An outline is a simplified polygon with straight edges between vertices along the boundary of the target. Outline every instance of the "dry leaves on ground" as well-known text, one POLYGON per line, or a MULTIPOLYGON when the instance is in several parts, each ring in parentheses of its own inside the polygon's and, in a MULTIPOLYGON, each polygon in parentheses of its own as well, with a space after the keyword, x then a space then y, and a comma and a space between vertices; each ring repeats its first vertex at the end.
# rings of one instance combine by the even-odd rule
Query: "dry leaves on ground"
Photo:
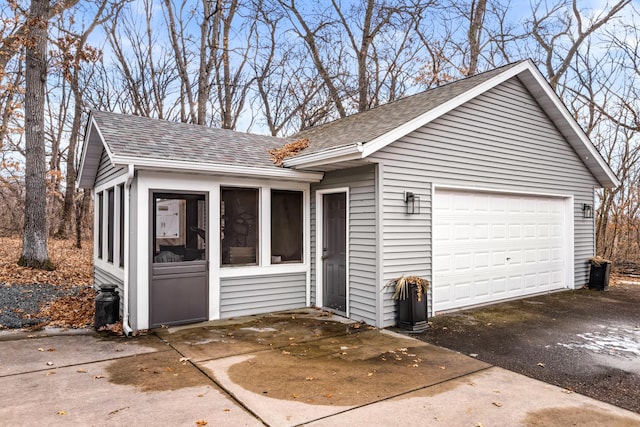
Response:
POLYGON ((73 296, 66 296, 53 301, 44 306, 39 315, 49 318, 48 325, 61 327, 78 328, 90 327, 94 321, 96 291, 90 286, 85 288, 81 288, 77 294, 73 296))
POLYGON ((44 271, 18 266, 17 262, 22 252, 22 238, 18 236, 12 237, 0 237, 0 283, 11 284, 25 284, 44 283, 64 286, 71 285, 89 285, 93 283, 93 245, 91 241, 82 241, 82 249, 76 249, 74 239, 66 240, 49 239, 48 244, 49 257, 57 267, 55 271, 44 271))

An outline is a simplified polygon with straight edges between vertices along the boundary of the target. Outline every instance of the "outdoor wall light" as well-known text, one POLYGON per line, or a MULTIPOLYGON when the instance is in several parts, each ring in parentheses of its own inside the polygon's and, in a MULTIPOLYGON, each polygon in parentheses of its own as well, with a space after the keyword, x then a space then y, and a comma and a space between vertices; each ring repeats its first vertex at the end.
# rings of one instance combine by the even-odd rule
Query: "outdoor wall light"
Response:
POLYGON ((420 214, 420 198, 413 193, 405 191, 404 194, 404 200, 406 204, 407 208, 407 214, 420 214))
POLYGON ((588 204, 583 204, 583 209, 582 207, 583 213, 583 218, 587 219, 592 218, 593 218, 593 209, 592 205, 588 204))

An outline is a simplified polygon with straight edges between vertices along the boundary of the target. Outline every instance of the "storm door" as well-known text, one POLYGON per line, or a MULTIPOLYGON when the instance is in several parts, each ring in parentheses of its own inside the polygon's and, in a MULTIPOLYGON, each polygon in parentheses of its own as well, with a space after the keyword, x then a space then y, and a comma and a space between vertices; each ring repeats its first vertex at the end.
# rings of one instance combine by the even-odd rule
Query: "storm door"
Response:
POLYGON ((322 256, 323 264, 323 306, 343 313, 347 312, 346 305, 346 239, 347 235, 346 224, 346 193, 323 194, 323 252, 322 256))
POLYGON ((150 301, 150 327, 194 322, 208 320, 208 289, 207 202, 206 194, 176 193, 153 193, 151 200, 151 229, 150 244, 151 266, 150 301))

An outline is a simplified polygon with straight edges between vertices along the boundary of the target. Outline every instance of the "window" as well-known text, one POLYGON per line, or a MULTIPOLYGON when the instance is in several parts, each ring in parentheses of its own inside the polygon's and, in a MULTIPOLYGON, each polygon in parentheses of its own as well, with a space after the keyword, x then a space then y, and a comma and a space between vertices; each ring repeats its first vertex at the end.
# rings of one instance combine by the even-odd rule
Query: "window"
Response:
POLYGON ((103 238, 104 230, 103 232, 104 216, 104 204, 103 191, 98 194, 98 221, 97 226, 98 230, 98 234, 97 238, 98 242, 98 258, 103 259, 103 238))
POLYGON ((293 191, 271 190, 271 264, 291 262, 302 262, 303 249, 303 193, 299 191, 293 191))
POLYGON ((114 189, 112 188, 107 191, 107 201, 108 205, 107 220, 107 261, 113 264, 114 256, 114 243, 115 217, 114 219, 115 208, 114 189))
POLYGON ((125 193, 124 184, 118 185, 119 193, 119 267, 124 267, 125 237, 124 223, 125 221, 125 193))
POLYGON ((153 257, 154 263, 162 263, 206 260, 206 229, 205 194, 165 194, 155 193, 153 199, 153 210, 154 214, 153 221, 154 230, 153 235, 154 242, 153 246, 154 250, 153 257))
POLYGON ((258 189, 234 188, 221 188, 221 205, 220 209, 221 219, 221 265, 256 265, 258 258, 259 226, 259 212, 258 208, 259 196, 258 189))

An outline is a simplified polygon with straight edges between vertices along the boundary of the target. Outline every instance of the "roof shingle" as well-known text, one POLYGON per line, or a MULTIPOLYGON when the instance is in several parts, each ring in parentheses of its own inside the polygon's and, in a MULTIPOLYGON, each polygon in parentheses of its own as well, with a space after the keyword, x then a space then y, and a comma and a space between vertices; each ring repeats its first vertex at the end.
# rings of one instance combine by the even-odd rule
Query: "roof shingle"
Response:
POLYGON ((252 134, 210 127, 100 111, 92 111, 92 115, 103 137, 104 142, 114 156, 148 159, 168 160, 229 165, 239 165, 264 168, 279 168, 270 160, 269 149, 278 148, 290 140, 283 138, 252 134))

